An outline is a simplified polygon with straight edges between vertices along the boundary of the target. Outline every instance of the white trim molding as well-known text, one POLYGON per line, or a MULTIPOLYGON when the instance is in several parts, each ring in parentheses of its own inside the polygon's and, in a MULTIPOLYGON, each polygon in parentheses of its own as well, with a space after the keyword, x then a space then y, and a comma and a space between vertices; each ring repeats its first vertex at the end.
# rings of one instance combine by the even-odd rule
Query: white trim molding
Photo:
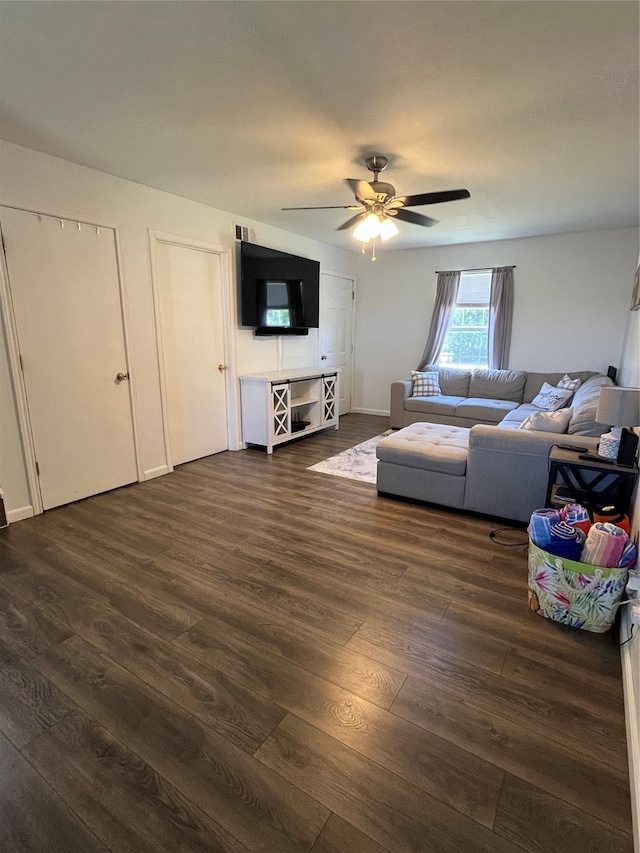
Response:
POLYGON ((164 465, 143 471, 143 480, 146 481, 169 473, 169 469, 167 465, 164 465))
POLYGON ((386 417, 390 417, 390 410, 384 410, 372 409, 360 407, 353 407, 351 412, 355 413, 373 415, 386 417))
POLYGON ((33 506, 28 505, 12 510, 8 510, 6 514, 7 516, 7 522, 10 524, 32 517, 36 514, 33 506))

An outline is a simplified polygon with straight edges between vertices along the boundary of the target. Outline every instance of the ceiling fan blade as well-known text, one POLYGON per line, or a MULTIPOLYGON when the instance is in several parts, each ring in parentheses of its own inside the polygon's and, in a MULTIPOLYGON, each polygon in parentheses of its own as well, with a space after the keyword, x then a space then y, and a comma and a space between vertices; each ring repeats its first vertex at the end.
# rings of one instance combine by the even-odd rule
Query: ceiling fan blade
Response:
POLYGON ((307 207, 286 207, 281 209, 282 211, 301 210, 316 210, 337 209, 358 210, 362 209, 362 205, 343 205, 339 206, 329 206, 307 207))
POLYGON ((415 224, 428 227, 438 224, 439 220, 434 219, 405 209, 400 209, 395 212, 395 218, 415 224))
POLYGON ((405 206, 415 206, 440 203, 445 202, 463 199, 470 198, 470 194, 468 190, 464 189, 458 189, 456 190, 426 193, 408 196, 401 198, 405 206))
POLYGON ((352 217, 336 229, 338 231, 347 229, 356 224, 360 220, 362 219, 363 215, 361 212, 352 217))
POLYGON ((358 201, 364 201, 365 199, 373 201, 377 201, 378 199, 377 194, 372 186, 366 181, 354 179, 344 179, 354 193, 358 201))

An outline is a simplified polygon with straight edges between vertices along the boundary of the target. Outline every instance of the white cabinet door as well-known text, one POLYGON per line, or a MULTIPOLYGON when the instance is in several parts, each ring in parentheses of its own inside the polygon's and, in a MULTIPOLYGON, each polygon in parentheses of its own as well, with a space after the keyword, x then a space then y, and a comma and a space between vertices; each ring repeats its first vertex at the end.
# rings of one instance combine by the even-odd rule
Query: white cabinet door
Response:
POLYGON ((322 410, 323 424, 331 424, 336 420, 337 414, 336 408, 338 391, 338 381, 337 376, 324 376, 323 381, 322 410))
POLYGON ((0 219, 5 240, 9 285, 23 365, 30 423, 39 471, 39 483, 44 510, 138 480, 129 381, 116 379, 118 372, 128 376, 115 236, 113 229, 90 226, 2 207, 0 219))
POLYGON ((271 385, 271 441, 289 436, 291 432, 290 391, 289 383, 271 385))

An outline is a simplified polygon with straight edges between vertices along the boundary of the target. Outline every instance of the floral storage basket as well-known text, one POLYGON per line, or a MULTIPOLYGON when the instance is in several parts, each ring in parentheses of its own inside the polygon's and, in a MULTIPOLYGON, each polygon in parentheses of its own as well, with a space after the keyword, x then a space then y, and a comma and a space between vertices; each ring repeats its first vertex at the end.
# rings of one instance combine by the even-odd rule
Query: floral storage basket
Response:
POLYGON ((555 556, 541 549, 529 539, 528 579, 530 608, 539 615, 570 626, 600 633, 607 631, 612 625, 627 582, 628 568, 604 568, 555 556))

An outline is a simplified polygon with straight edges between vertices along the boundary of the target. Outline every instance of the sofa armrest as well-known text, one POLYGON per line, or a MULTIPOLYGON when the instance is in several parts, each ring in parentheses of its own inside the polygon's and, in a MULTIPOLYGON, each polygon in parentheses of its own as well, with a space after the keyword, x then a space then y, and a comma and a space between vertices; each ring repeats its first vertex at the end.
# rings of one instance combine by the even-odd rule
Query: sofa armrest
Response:
POLYGON ((411 395, 412 383, 410 379, 393 381, 391 385, 390 406, 390 428, 397 429, 404 427, 404 404, 406 399, 411 395))
POLYGON ((507 429, 494 426, 477 425, 471 428, 469 435, 469 450, 465 494, 465 509, 526 522, 534 509, 544 506, 549 473, 549 454, 553 445, 560 444, 583 447, 590 450, 597 448, 598 438, 514 429, 507 429))

